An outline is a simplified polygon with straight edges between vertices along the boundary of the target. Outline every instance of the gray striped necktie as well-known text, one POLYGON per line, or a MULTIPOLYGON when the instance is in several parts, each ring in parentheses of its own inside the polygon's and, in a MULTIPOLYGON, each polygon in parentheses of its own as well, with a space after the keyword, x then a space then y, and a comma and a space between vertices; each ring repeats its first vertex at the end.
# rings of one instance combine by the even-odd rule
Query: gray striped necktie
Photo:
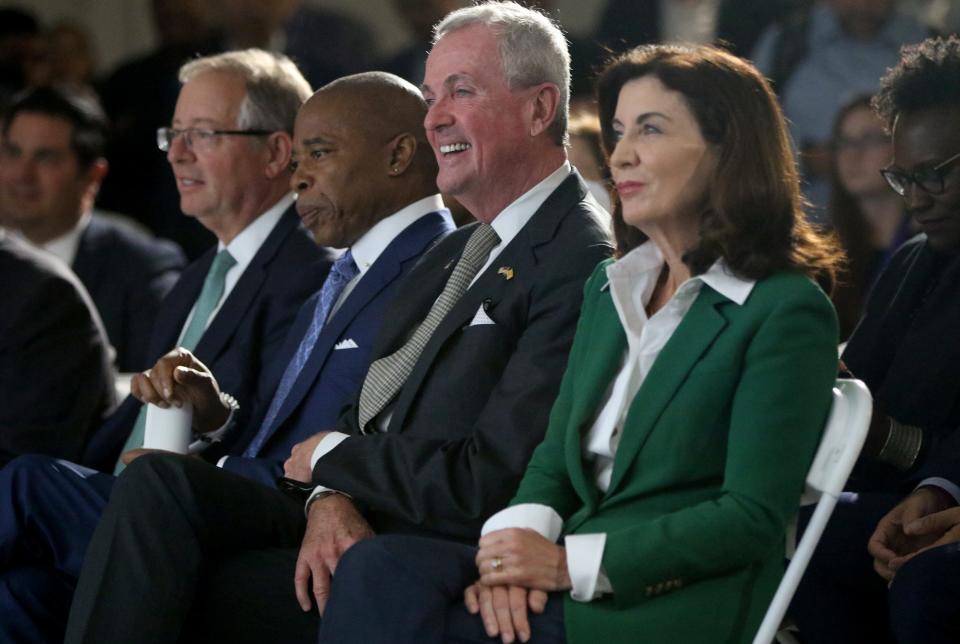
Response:
POLYGON ((473 279, 488 257, 490 252, 501 240, 490 224, 480 223, 472 233, 457 264, 453 270, 442 292, 435 302, 424 320, 405 344, 395 352, 372 363, 362 386, 359 402, 359 418, 361 431, 383 409, 402 387, 425 346, 441 321, 466 291, 473 279))

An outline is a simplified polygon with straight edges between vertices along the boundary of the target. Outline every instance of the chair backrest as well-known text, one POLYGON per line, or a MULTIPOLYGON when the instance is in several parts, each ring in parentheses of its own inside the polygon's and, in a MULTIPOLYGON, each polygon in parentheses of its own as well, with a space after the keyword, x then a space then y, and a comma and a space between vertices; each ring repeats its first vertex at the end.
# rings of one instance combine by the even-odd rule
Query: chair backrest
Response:
POLYGON ((769 644, 773 641, 795 591, 863 446, 872 414, 872 398, 865 384, 857 379, 838 379, 834 388, 832 406, 821 441, 806 479, 806 487, 801 503, 805 505, 816 503, 816 507, 800 541, 754 640, 753 644, 769 644))

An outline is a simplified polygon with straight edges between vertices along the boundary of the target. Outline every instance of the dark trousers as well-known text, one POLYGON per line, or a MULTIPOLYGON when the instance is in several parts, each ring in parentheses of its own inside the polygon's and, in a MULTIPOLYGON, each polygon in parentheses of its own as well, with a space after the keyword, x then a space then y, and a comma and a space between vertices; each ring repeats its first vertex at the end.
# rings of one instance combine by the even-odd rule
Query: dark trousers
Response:
POLYGON ((960 543, 954 543, 926 551, 916 556, 901 567, 890 586, 888 602, 891 626, 898 642, 905 644, 955 644, 960 641, 960 543))
MULTIPOLYGON (((886 613, 886 583, 872 568, 873 561, 867 550, 868 540, 878 522, 900 499, 894 495, 878 494, 860 494, 856 496, 845 494, 837 505, 818 544, 797 590, 789 611, 798 624, 804 644, 867 642, 881 644, 892 641, 886 613)), ((806 509, 801 511, 801 529, 809 515, 806 509)))
POLYGON ((221 470, 198 459, 173 455, 147 455, 136 460, 119 478, 91 542, 77 586, 67 627, 66 642, 114 642, 165 643, 177 641, 291 641, 290 633, 308 633, 311 641, 316 635, 318 614, 300 612, 293 591, 293 565, 305 526, 303 503, 277 490, 221 470), (289 550, 280 560, 270 560, 270 552, 248 552, 276 547, 289 550), (249 572, 248 557, 269 573, 249 572), (257 613, 250 607, 268 606, 257 613))
POLYGON ((61 642, 76 578, 96 524, 109 497, 115 478, 109 475, 72 467, 47 456, 29 455, 16 458, 0 470, 0 642, 61 642))
MULTIPOLYGON (((487 638, 479 615, 470 615, 463 606, 463 590, 478 578, 474 559, 477 549, 460 544, 418 537, 387 535, 359 542, 344 555, 338 564, 320 632, 320 644, 447 644, 498 643, 499 638, 487 638)), ((540 615, 530 614, 531 642, 541 644, 565 642, 563 619, 563 593, 551 593, 545 612, 540 615)))

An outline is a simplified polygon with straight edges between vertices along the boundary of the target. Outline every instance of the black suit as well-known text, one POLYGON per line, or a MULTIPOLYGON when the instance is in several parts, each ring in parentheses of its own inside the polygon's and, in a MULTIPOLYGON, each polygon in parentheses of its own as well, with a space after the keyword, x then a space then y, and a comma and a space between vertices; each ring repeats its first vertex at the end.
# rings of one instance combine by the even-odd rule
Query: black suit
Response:
MULTIPOLYGON (((464 540, 476 538, 482 521, 510 500, 532 451, 542 438, 566 362, 580 306, 583 284, 593 267, 611 252, 600 211, 575 173, 558 188, 439 325, 398 396, 383 413, 393 413, 387 433, 349 438, 319 462, 314 480, 350 494, 378 531, 413 531, 464 540), (469 325, 483 304, 495 324, 469 325)), ((68 641, 92 641, 136 635, 142 641, 167 641, 178 634, 200 583, 216 587, 204 595, 199 623, 183 629, 192 636, 248 640, 281 637, 315 639, 316 615, 299 612, 292 594, 292 566, 304 529, 303 505, 279 492, 183 458, 139 458, 120 480, 91 544, 79 583, 68 630, 68 641), (167 537, 145 545, 125 529, 142 521, 159 522, 167 537), (219 568, 202 577, 202 556, 216 547, 219 568), (133 576, 119 571, 135 559, 141 571, 133 576), (268 616, 269 632, 257 631, 261 610, 268 616)), ((375 358, 393 352, 423 319, 446 282, 471 230, 453 233, 425 256, 402 283, 374 350, 375 358)), ((342 417, 339 430, 355 434, 355 406, 342 417)), ((142 535, 156 529, 142 525, 134 530, 142 535)))
POLYGON ((89 433, 112 407, 115 396, 105 336, 92 302, 75 276, 66 268, 43 253, 0 233, 0 274, 3 284, 0 288, 0 449, 18 453, 37 452, 65 458, 77 458, 89 433))
MULTIPOLYGON (((242 426, 259 399, 270 397, 280 375, 263 368, 271 355, 279 349, 302 303, 322 285, 331 264, 331 252, 318 247, 300 226, 298 217, 292 207, 286 211, 265 240, 195 347, 194 354, 211 369, 223 390, 232 394, 242 404, 238 419, 242 426)), ((186 319, 195 303, 217 249, 212 248, 186 269, 157 312, 147 355, 152 362, 175 347, 186 319)), ((97 431, 84 454, 82 463, 100 470, 111 471, 139 413, 141 402, 130 396, 97 431)))
POLYGON ((116 353, 115 367, 122 372, 140 371, 151 366, 154 359, 147 348, 154 322, 162 299, 175 283, 186 262, 183 252, 173 242, 154 238, 95 214, 81 235, 72 267, 90 294, 102 319, 108 338, 116 353))

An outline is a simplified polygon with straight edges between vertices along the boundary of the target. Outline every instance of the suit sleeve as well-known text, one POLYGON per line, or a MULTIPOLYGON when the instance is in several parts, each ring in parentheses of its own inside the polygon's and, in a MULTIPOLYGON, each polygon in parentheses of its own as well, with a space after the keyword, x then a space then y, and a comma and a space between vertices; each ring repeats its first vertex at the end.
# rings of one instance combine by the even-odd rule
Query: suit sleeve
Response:
POLYGON ((34 452, 79 460, 80 450, 88 433, 114 398, 112 374, 108 365, 105 341, 90 305, 73 284, 64 279, 47 278, 30 292, 30 300, 20 307, 20 313, 0 342, 0 447, 17 453, 34 452))
POLYGON ((606 277, 605 269, 607 261, 597 267, 584 289, 584 302, 568 364, 561 383, 560 392, 553 406, 545 439, 536 449, 526 470, 517 493, 511 502, 510 506, 528 503, 540 504, 550 506, 565 520, 581 506, 581 501, 574 490, 570 481, 565 459, 565 442, 578 367, 586 358, 585 352, 589 344, 590 323, 592 311, 606 277))
MULTIPOLYGON (((515 491, 532 452, 543 437, 551 405, 555 399, 571 345, 582 298, 584 280, 594 266, 609 254, 609 246, 598 244, 587 252, 581 249, 538 267, 542 277, 531 287, 526 320, 496 384, 492 387, 481 409, 466 431, 436 428, 431 439, 407 430, 348 438, 315 464, 314 483, 347 493, 369 509, 405 523, 464 539, 475 539, 485 518, 506 505, 515 491)), ((469 369, 448 363, 452 378, 462 381, 450 387, 466 396, 471 395, 469 369)), ((451 417, 451 426, 466 421, 451 417)))
POLYGON ((264 458, 250 458, 239 456, 228 456, 223 465, 223 469, 270 486, 274 486, 278 478, 283 476, 282 462, 264 458))
POLYGON ((800 289, 795 296, 784 292, 770 315, 763 321, 746 351, 743 371, 732 400, 723 483, 719 497, 671 513, 638 521, 628 527, 608 532, 602 564, 612 584, 615 599, 621 606, 645 601, 647 586, 677 577, 687 583, 746 567, 760 555, 782 547, 786 523, 796 512, 803 483, 829 410, 836 371, 837 319, 828 301, 817 289, 800 289))

